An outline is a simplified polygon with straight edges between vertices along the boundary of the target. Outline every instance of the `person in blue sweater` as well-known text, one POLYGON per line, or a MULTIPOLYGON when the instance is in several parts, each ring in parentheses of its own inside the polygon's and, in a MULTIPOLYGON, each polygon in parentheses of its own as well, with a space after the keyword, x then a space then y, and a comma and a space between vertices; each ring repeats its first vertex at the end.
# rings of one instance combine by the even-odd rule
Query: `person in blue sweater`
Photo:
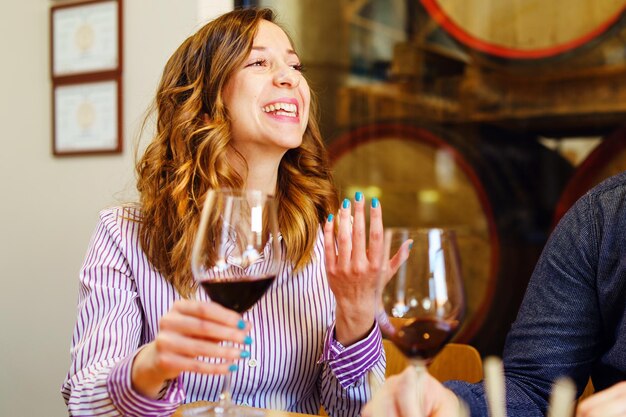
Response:
MULTIPOLYGON (((519 313, 507 337, 503 355, 506 386, 506 404, 509 417, 536 417, 545 415, 553 382, 559 377, 568 376, 575 382, 580 396, 591 376, 596 393, 583 401, 577 408, 576 417, 626 417, 626 171, 606 180, 581 197, 561 220, 549 238, 528 285, 519 313)), ((363 412, 363 417, 454 417, 459 415, 459 398, 467 404, 473 417, 489 416, 483 383, 472 384, 459 381, 449 381, 442 385, 429 375, 423 379, 423 390, 417 390, 417 376, 410 369, 387 380, 363 412), (416 392, 423 392, 422 398, 417 398, 416 392)))

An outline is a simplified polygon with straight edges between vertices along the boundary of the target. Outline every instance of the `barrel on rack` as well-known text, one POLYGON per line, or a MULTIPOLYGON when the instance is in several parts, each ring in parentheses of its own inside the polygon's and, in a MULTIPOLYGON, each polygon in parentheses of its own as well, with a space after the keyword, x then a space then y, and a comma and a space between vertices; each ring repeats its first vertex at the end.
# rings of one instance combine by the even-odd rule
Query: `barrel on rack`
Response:
POLYGON ((583 195, 589 190, 604 180, 610 177, 626 170, 626 124, 611 133, 589 154, 577 168, 567 184, 557 205, 554 216, 554 224, 556 224, 572 205, 583 195))
POLYGON ((544 147, 532 138, 520 138, 509 132, 472 128, 452 131, 404 122, 385 122, 354 128, 331 143, 329 147, 335 178, 343 197, 353 195, 355 191, 363 191, 367 197, 378 197, 383 208, 384 224, 390 226, 452 227, 457 229, 467 300, 466 317, 456 340, 473 344, 484 354, 500 354, 505 336, 516 313, 532 270, 549 232, 551 215, 572 166, 556 153, 544 147))
POLYGON ((536 1, 532 2, 516 0, 499 1, 489 0, 421 0, 422 5, 436 22, 457 41, 471 49, 492 57, 510 60, 539 60, 553 57, 572 51, 601 39, 603 35, 623 22, 626 0, 590 0, 573 3, 567 0, 536 1))

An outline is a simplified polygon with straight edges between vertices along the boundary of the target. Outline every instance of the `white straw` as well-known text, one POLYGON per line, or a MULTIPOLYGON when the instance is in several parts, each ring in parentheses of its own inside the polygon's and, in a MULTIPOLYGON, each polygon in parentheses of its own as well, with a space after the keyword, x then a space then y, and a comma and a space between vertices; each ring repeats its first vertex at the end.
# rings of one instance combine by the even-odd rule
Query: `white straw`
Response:
POLYGON ((571 417, 573 414, 576 395, 576 387, 570 378, 563 377, 558 379, 553 385, 547 415, 549 417, 571 417))
POLYGON ((485 359, 484 365, 485 377, 485 385, 490 417, 506 417, 505 382, 502 362, 499 358, 491 356, 485 359))
POLYGON ((467 405, 464 401, 459 398, 458 400, 459 402, 459 407, 458 416, 461 417, 470 417, 470 413, 469 409, 467 405))
POLYGON ((376 376, 373 371, 369 371, 367 374, 368 383, 370 387, 371 395, 372 399, 382 385, 382 381, 379 380, 376 376))

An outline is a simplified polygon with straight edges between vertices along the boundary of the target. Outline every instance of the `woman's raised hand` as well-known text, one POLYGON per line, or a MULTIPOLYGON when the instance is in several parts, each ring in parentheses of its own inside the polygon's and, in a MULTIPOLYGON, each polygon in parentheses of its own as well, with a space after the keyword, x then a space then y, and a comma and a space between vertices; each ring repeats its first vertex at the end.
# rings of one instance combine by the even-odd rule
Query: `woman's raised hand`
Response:
POLYGON ((365 219, 365 202, 362 192, 357 192, 352 205, 349 199, 344 199, 337 218, 330 213, 324 228, 325 257, 328 280, 337 302, 336 319, 336 339, 345 346, 362 339, 372 329, 375 315, 379 307, 381 268, 387 267, 387 276, 391 277, 409 254, 410 240, 389 260, 388 267, 383 260, 383 226, 381 206, 377 197, 371 200, 369 212, 370 217, 369 242, 367 242, 365 219), (335 224, 338 220, 337 233, 335 236, 335 224), (351 205, 354 209, 353 218, 351 205))
POLYGON ((249 353, 238 348, 221 346, 220 342, 225 341, 249 345, 252 341, 248 335, 249 327, 242 319, 240 315, 213 302, 189 300, 180 300, 175 303, 168 313, 161 317, 159 324, 159 331, 155 339, 144 347, 135 357, 132 368, 132 376, 133 388, 143 395, 156 398, 166 381, 175 378, 182 372, 187 371, 208 374, 224 374, 237 369, 233 362, 242 357, 246 357, 249 353), (205 358, 213 358, 222 359, 217 363, 208 363, 205 358))
POLYGON ((405 242, 396 254, 389 260, 383 259, 383 226, 381 205, 377 198, 371 199, 370 212, 369 243, 366 235, 365 216, 365 201, 362 193, 357 191, 353 204, 348 199, 344 199, 337 218, 330 214, 324 227, 324 235, 326 270, 330 287, 334 294, 337 302, 336 317, 336 338, 341 344, 348 345, 364 338, 374 325, 374 318, 380 306, 380 290, 384 284, 379 280, 388 280, 409 255, 410 241, 405 242), (386 269, 385 277, 380 276, 382 267, 386 269), (335 224, 338 220, 337 233, 335 236, 335 224), (352 217, 352 206, 354 207, 354 216, 352 217))
POLYGON ((383 232, 382 213, 379 201, 375 198, 371 200, 370 217, 369 244, 367 241, 365 219, 365 202, 362 192, 357 192, 353 203, 354 215, 352 219, 352 205, 349 199, 344 199, 336 219, 332 214, 328 216, 324 229, 325 257, 328 280, 337 302, 336 319, 336 339, 346 346, 361 339, 369 333, 374 323, 374 316, 378 306, 377 293, 378 282, 382 261, 383 232), (338 220, 337 233, 335 237, 335 224, 338 220))

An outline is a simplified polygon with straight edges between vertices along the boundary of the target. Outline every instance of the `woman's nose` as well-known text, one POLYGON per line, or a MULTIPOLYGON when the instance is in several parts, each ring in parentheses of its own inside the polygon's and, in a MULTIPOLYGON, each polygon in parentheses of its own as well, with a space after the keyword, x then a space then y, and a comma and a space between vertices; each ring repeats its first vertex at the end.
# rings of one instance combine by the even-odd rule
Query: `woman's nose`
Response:
POLYGON ((275 84, 282 87, 296 87, 299 85, 300 77, 300 73, 294 69, 290 66, 283 66, 277 70, 274 77, 275 84))

